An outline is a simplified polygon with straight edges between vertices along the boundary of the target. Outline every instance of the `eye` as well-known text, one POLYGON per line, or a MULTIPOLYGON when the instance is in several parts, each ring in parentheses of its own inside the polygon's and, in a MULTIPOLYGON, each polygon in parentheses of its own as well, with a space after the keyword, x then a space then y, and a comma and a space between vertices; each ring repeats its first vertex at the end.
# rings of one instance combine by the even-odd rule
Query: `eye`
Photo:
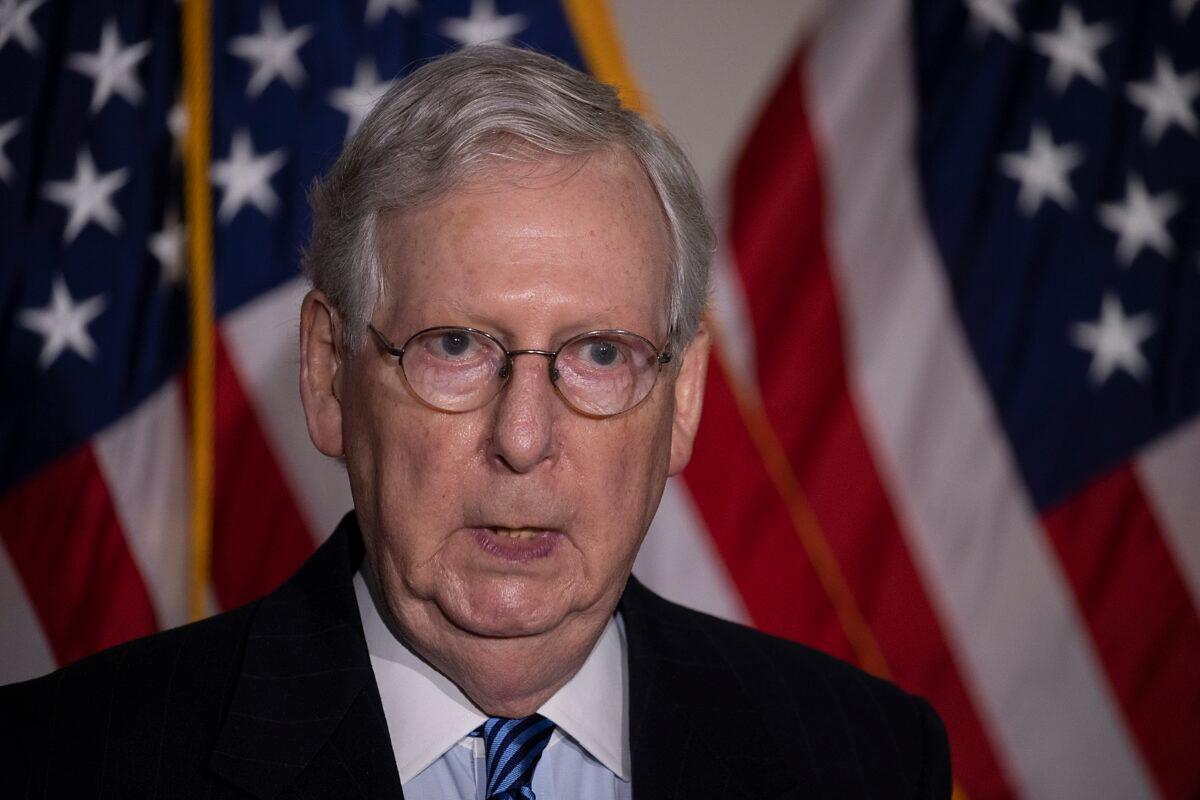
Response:
POLYGON ((620 356, 619 347, 613 342, 604 340, 597 340, 586 343, 585 356, 592 364, 599 366, 610 366, 617 362, 620 356))
POLYGON ((414 359, 420 357, 441 365, 460 367, 494 357, 496 348, 492 343, 481 335, 466 329, 452 328, 440 328, 423 332, 413 339, 408 349, 414 359))
POLYGON ((461 356, 467 352, 472 344, 470 336, 465 331, 446 331, 440 336, 436 344, 437 349, 442 353, 449 356, 456 357, 461 356))

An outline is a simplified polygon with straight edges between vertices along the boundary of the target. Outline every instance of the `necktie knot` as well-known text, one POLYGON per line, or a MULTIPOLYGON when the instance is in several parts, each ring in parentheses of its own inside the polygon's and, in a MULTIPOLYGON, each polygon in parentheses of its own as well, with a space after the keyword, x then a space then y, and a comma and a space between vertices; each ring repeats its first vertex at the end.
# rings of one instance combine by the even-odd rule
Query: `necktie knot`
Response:
POLYGON ((471 734, 483 738, 485 747, 487 778, 486 800, 535 800, 531 786, 534 769, 554 730, 554 723, 541 715, 535 714, 527 717, 514 719, 498 717, 491 717, 471 734))

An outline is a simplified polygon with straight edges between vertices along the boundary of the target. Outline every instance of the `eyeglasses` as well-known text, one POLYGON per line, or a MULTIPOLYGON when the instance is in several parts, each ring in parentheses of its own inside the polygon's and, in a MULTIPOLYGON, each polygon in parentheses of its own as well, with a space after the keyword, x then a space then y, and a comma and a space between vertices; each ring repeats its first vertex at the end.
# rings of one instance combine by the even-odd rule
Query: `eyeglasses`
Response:
POLYGON ((534 349, 507 349, 493 334, 467 327, 440 326, 418 331, 397 348, 371 324, 367 326, 390 356, 396 357, 409 388, 422 401, 433 408, 451 412, 464 412, 483 407, 501 391, 513 373, 513 359, 520 355, 547 356, 549 380, 565 403, 580 414, 593 417, 610 417, 637 407, 651 392, 662 366, 670 362, 672 354, 639 335, 624 330, 600 330, 577 334, 553 351, 534 349))

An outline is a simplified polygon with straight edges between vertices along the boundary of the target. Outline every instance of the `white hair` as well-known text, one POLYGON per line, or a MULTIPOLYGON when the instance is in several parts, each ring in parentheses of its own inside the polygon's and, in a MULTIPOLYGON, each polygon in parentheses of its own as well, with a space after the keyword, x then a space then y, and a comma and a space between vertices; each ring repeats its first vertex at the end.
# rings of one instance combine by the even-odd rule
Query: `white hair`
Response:
POLYGON ((678 353, 694 336, 706 304, 714 237, 695 172, 671 134, 621 105, 616 90, 550 56, 519 48, 487 45, 466 48, 428 62, 399 82, 381 98, 324 178, 316 180, 308 193, 313 212, 312 235, 301 262, 314 287, 324 292, 345 323, 345 344, 358 348, 383 285, 376 230, 380 214, 394 209, 412 209, 432 201, 486 169, 496 156, 534 161, 545 156, 574 156, 621 148, 637 158, 658 196, 672 239, 669 348, 678 353))

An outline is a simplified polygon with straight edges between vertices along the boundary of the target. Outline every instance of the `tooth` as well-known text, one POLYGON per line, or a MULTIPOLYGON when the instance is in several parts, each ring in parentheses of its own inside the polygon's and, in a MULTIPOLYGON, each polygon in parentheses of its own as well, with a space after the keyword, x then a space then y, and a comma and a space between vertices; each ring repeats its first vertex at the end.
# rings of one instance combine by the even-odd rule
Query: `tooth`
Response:
POLYGON ((511 539, 531 540, 538 536, 538 530, 525 527, 519 528, 505 528, 497 527, 492 529, 496 535, 511 539))

